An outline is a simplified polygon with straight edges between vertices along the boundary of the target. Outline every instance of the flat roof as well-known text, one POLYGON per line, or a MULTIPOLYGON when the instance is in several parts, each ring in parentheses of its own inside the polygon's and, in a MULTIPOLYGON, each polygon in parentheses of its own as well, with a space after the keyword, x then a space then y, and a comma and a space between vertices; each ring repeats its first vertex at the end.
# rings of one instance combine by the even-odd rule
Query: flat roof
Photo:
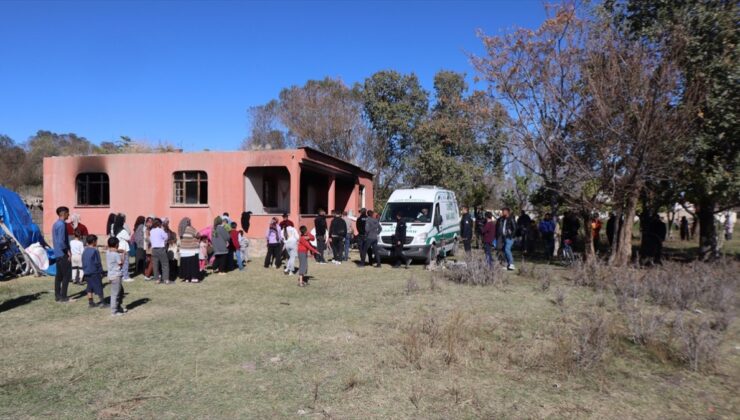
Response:
POLYGON ((270 149, 248 150, 234 150, 214 151, 210 150, 194 151, 160 151, 150 152, 128 153, 94 154, 55 156, 44 157, 44 159, 64 159, 69 158, 92 157, 129 156, 145 155, 166 154, 180 155, 183 154, 204 154, 227 153, 285 153, 294 152, 300 150, 307 151, 306 155, 310 154, 317 155, 325 159, 333 161, 350 167, 372 178, 374 177, 374 174, 352 163, 337 157, 308 146, 300 146, 300 147, 289 149, 270 149))

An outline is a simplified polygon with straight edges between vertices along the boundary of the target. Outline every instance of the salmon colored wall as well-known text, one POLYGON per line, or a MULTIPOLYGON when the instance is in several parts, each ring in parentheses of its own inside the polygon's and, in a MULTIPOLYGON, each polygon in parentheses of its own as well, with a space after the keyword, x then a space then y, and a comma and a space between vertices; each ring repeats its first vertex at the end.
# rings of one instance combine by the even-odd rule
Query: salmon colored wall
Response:
MULTIPOLYGON (((291 176, 291 220, 299 221, 300 162, 308 160, 320 164, 328 171, 346 171, 354 168, 330 158, 318 162, 315 152, 310 160, 303 149, 290 150, 177 153, 104 155, 44 158, 44 228, 48 235, 56 218, 55 209, 59 206, 68 206, 71 212, 80 214, 82 223, 86 225, 91 233, 100 234, 105 232, 105 224, 109 213, 123 212, 127 217, 127 222, 132 228, 136 216, 153 214, 159 217, 168 217, 174 229, 183 216, 190 217, 197 230, 211 224, 215 216, 228 212, 237 223, 244 208, 245 186, 244 172, 247 167, 282 166, 287 168, 291 176), (208 176, 208 206, 173 206, 173 171, 205 171, 208 176), (106 172, 110 181, 110 206, 100 207, 76 206, 75 176, 84 172, 106 172)), ((252 215, 249 237, 259 238, 263 236, 272 215, 252 215)), ((359 181, 352 195, 358 194, 358 184, 364 185, 368 202, 372 203, 372 180, 364 172, 354 169, 359 181)), ((352 210, 356 215, 358 211, 356 199, 349 202, 347 210, 352 210)))

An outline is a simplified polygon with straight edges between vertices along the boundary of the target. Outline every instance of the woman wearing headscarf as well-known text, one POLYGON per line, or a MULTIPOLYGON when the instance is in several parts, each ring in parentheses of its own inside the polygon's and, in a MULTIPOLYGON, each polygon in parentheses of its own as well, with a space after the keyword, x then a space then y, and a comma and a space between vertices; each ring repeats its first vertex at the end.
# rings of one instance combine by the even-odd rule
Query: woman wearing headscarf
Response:
POLYGON ((178 234, 170 228, 170 219, 166 217, 162 219, 162 227, 167 234, 168 238, 166 246, 169 263, 169 281, 175 282, 178 276, 179 267, 178 264, 178 234))
POLYGON ((214 220, 214 224, 212 234, 212 244, 215 257, 214 266, 218 271, 219 275, 224 275, 227 269, 226 265, 227 261, 226 259, 228 252, 228 244, 230 240, 230 236, 223 227, 223 219, 218 215, 214 220))
POLYGON ((80 215, 75 213, 71 215, 69 223, 67 223, 67 232, 69 237, 73 237, 76 233, 80 235, 80 240, 84 243, 85 239, 89 234, 88 230, 86 226, 80 222, 81 218, 80 215))
POLYGON ((180 276, 184 282, 198 283, 201 279, 201 273, 199 269, 199 239, 197 231, 192 225, 190 218, 184 217, 180 222, 178 226, 178 233, 180 240, 180 276))
POLYGON ((129 269, 129 265, 130 261, 129 252, 130 249, 129 244, 131 237, 129 229, 125 224, 126 218, 125 214, 120 213, 115 216, 111 236, 115 236, 119 241, 118 249, 123 252, 122 278, 124 282, 130 282, 134 280, 130 278, 129 269))

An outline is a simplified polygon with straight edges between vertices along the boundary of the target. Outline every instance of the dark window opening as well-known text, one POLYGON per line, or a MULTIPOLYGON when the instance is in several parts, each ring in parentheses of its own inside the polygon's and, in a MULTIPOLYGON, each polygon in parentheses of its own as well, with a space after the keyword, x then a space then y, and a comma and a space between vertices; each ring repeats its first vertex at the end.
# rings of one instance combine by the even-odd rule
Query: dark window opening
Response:
POLYGON ((109 176, 105 173, 81 173, 76 177, 77 200, 77 205, 82 205, 101 206, 110 204, 109 176))
POLYGON ((202 171, 181 171, 173 173, 173 186, 174 190, 173 199, 174 204, 186 205, 189 204, 202 205, 208 203, 208 182, 206 172, 202 171))
POLYGON ((278 207, 277 186, 277 180, 273 178, 263 178, 263 189, 262 194, 264 207, 278 207))

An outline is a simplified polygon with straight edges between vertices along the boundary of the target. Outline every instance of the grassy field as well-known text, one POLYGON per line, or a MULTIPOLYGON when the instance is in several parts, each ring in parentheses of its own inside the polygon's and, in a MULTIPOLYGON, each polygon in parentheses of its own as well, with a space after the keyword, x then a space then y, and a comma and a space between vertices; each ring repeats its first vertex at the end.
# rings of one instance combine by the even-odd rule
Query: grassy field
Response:
MULTIPOLYGON (((564 324, 576 322, 587 313, 599 310, 608 316, 614 309, 613 299, 567 281, 565 269, 541 265, 537 276, 522 276, 533 271, 528 264, 507 275, 508 285, 473 287, 432 279, 432 275, 415 264, 411 269, 357 268, 354 264, 311 266, 312 282, 308 288, 297 288, 295 278, 253 263, 246 271, 210 277, 202 284, 157 285, 139 280, 125 285, 128 314, 112 319, 108 310, 88 309, 84 298, 68 304, 54 303, 52 278, 23 278, 0 283, 0 417, 5 418, 358 418, 737 418, 740 413, 740 330, 736 321, 728 329, 720 349, 719 364, 710 372, 697 372, 658 359, 625 342, 594 369, 579 371, 558 368, 558 332, 564 324), (550 281, 547 289, 542 286, 543 278, 550 281)), ((71 285, 70 295, 82 288, 71 285)))

